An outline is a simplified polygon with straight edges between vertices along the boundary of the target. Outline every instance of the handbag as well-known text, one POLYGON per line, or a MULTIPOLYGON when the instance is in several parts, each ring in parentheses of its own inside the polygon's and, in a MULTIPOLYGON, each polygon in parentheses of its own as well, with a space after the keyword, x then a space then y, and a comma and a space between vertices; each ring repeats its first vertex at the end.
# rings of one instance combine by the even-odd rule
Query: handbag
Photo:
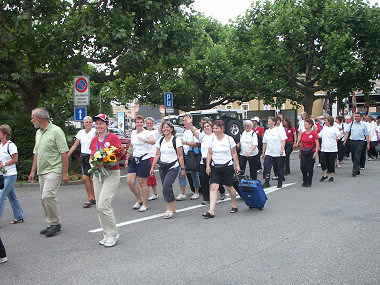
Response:
POLYGON ((314 153, 313 148, 315 147, 307 148, 304 147, 302 151, 304 154, 309 154, 307 155, 312 154, 314 153))
POLYGON ((135 165, 139 165, 141 163, 142 159, 145 155, 148 155, 146 154, 143 155, 139 157, 132 156, 129 160, 129 163, 134 163, 135 165))
POLYGON ((216 172, 220 173, 224 172, 227 168, 229 164, 231 161, 231 160, 226 163, 224 164, 213 164, 212 166, 216 171, 216 172))
POLYGON ((186 171, 192 171, 199 172, 200 170, 200 163, 202 156, 199 148, 190 148, 187 155, 187 160, 186 171))
POLYGON ((0 189, 1 191, 4 187, 4 176, 2 175, 0 175, 0 189))
POLYGON ((159 164, 159 168, 163 170, 167 170, 171 168, 177 161, 176 159, 175 161, 174 161, 170 163, 161 162, 161 161, 157 164, 159 164))

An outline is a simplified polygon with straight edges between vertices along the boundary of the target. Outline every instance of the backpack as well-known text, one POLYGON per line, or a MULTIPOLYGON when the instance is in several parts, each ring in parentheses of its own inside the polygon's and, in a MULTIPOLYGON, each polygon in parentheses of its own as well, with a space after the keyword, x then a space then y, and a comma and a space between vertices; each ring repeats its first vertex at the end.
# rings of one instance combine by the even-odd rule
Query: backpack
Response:
MULTIPOLYGON (((16 168, 18 172, 21 168, 21 165, 19 157, 19 156, 18 154, 18 159, 16 163, 16 168)), ((9 147, 10 143, 11 143, 15 144, 11 141, 10 140, 7 147, 7 151, 10 157, 11 157, 10 150, 9 152, 9 147)))
MULTIPOLYGON (((174 136, 173 135, 172 142, 173 146, 175 150, 177 149, 176 146, 176 138, 178 137, 174 136)), ((160 140, 160 143, 159 144, 161 148, 161 145, 165 137, 163 135, 160 140)))

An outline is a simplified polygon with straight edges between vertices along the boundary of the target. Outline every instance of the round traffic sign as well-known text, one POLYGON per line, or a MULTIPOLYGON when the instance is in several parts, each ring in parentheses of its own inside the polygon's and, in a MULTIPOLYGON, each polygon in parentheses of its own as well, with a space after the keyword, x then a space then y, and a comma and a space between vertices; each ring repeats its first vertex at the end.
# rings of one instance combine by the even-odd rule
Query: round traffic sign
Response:
POLYGON ((85 92, 88 88, 88 83, 86 79, 82 77, 83 78, 78 78, 75 82, 75 87, 76 91, 81 93, 85 92))

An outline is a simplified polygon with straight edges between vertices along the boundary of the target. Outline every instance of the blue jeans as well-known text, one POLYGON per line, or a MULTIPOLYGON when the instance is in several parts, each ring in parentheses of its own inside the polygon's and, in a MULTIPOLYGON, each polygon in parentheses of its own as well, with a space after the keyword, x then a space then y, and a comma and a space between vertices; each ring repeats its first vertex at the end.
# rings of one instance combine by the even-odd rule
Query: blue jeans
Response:
MULTIPOLYGON (((199 189, 200 187, 200 181, 198 172, 192 171, 186 171, 186 173, 190 173, 191 176, 193 181, 194 188, 199 189)), ((186 186, 186 175, 185 177, 181 177, 181 168, 179 168, 179 182, 180 186, 186 186)), ((188 157, 186 155, 184 157, 185 167, 186 169, 188 157)))
POLYGON ((14 184, 17 179, 17 173, 16 175, 4 176, 4 187, 0 192, 0 220, 1 220, 6 200, 7 196, 9 199, 13 213, 15 219, 24 219, 24 213, 22 209, 13 187, 14 184))

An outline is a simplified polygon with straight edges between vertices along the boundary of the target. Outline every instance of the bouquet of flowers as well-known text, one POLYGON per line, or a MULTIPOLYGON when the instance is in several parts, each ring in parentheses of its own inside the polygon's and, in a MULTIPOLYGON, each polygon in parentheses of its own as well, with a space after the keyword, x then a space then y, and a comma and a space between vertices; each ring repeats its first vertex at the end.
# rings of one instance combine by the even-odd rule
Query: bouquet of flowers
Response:
POLYGON ((122 146, 117 147, 113 146, 101 148, 95 152, 91 159, 92 168, 87 173, 94 173, 95 177, 101 178, 104 176, 108 176, 109 174, 108 170, 113 167, 121 160, 125 159, 126 155, 124 150, 122 146))

